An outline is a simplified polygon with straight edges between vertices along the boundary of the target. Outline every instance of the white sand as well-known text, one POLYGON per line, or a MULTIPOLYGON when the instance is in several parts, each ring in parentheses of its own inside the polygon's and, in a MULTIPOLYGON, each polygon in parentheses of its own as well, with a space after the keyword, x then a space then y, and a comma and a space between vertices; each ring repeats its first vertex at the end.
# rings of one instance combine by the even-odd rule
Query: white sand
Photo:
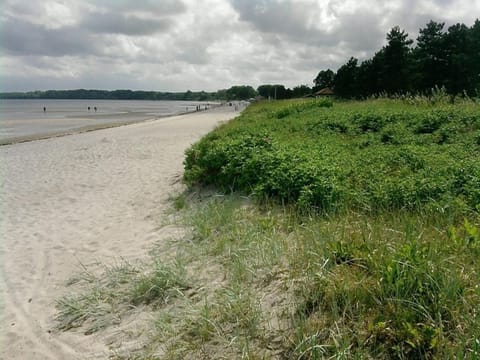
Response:
POLYGON ((0 147, 0 258, 2 262, 0 282, 1 329, 0 359, 106 359, 111 353, 98 335, 87 336, 75 331, 60 333, 52 332, 55 300, 67 293, 65 281, 78 271, 81 263, 87 264, 97 260, 109 264, 122 257, 129 259, 144 257, 153 244, 165 237, 165 230, 159 226, 159 220, 171 194, 179 189, 178 181, 181 177, 185 149, 220 122, 237 115, 230 107, 103 130, 0 147))

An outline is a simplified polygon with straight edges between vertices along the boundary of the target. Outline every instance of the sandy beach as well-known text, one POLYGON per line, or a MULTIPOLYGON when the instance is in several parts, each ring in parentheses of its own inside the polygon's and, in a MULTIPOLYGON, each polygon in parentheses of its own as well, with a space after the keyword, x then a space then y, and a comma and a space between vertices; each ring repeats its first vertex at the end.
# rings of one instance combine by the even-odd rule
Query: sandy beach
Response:
POLYGON ((221 122, 238 115, 231 106, 212 110, 66 136, 9 145, 0 147, 0 255, 1 263, 0 292, 1 322, 0 359, 105 359, 112 354, 100 335, 87 335, 75 331, 63 332, 52 331, 56 300, 68 291, 64 284, 82 265, 98 261, 109 264, 121 258, 132 259, 145 257, 152 245, 168 235, 168 229, 158 225, 170 196, 181 189, 182 164, 185 149, 221 122))

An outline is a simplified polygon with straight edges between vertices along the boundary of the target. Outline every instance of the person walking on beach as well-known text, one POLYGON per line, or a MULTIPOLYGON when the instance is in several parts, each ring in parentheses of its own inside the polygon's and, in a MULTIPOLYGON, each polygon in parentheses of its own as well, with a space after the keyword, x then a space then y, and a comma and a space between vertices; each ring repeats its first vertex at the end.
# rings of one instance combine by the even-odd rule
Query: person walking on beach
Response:
POLYGON ((46 112, 46 107, 43 107, 43 111, 46 112))

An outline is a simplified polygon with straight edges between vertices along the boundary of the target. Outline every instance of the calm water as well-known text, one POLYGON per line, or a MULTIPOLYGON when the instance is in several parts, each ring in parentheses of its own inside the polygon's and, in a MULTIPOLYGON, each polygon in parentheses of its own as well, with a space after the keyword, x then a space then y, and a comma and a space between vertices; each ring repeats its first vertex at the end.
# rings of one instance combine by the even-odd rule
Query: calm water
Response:
POLYGON ((206 105, 206 103, 187 101, 147 101, 125 100, 38 100, 0 100, 0 141, 4 142, 10 139, 58 134, 77 130, 86 127, 94 127, 114 123, 124 123, 133 122, 165 116, 173 115, 187 111, 194 111, 197 105, 206 105))

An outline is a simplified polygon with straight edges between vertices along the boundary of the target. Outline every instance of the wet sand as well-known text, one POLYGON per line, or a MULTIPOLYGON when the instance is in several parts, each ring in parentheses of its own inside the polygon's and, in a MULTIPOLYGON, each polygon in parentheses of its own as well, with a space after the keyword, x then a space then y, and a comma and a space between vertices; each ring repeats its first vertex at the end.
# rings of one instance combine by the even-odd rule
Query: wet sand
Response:
POLYGON ((169 196, 179 190, 185 149, 221 122, 230 119, 236 115, 231 106, 211 110, 72 135, 14 144, 0 147, 0 257, 1 261, 0 294, 1 318, 0 359, 106 359, 111 353, 104 337, 97 335, 86 336, 79 332, 52 332, 55 300, 68 292, 64 282, 79 270, 81 264, 88 264, 96 261, 111 264, 120 258, 135 259, 145 257, 152 245, 168 236, 169 229, 159 226, 159 220, 168 203, 169 196))
MULTIPOLYGON (((0 145, 7 145, 16 143, 62 136, 114 127, 147 121, 158 120, 172 115, 166 115, 153 117, 147 112, 137 112, 139 111, 121 114, 96 114, 86 115, 82 117, 75 116, 62 118, 50 118, 47 113, 45 117, 40 117, 36 119, 26 119, 2 120, 0 132, 0 145)), ((193 113, 193 111, 186 111, 177 115, 183 115, 189 113, 193 113)))

